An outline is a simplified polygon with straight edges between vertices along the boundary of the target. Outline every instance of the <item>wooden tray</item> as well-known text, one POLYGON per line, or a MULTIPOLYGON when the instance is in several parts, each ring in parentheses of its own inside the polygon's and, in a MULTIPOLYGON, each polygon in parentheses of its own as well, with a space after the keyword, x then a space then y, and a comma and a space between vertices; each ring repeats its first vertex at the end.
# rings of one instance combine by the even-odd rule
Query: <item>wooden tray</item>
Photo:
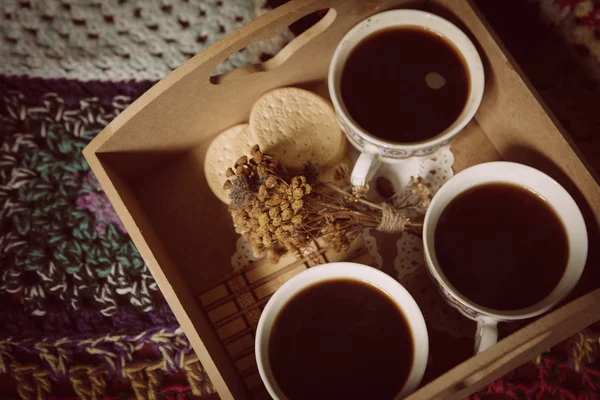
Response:
MULTIPOLYGON (((569 336, 600 319, 600 285, 598 259, 598 226, 600 222, 600 188, 569 139, 562 132, 473 4, 460 0, 403 1, 399 0, 293 0, 247 25, 196 56, 158 83, 109 124, 84 151, 85 156, 143 257, 220 395, 224 399, 266 398, 255 373, 246 375, 232 357, 219 329, 211 318, 207 293, 225 283, 232 275, 230 259, 235 250, 236 235, 226 208, 209 190, 203 171, 204 153, 212 138, 223 129, 247 120, 251 106, 260 95, 274 88, 293 85, 308 88, 327 96, 324 84, 330 59, 338 42, 351 27, 372 14, 395 7, 421 8, 438 13, 459 25, 477 44, 486 69, 486 86, 483 101, 474 119, 452 144, 455 172, 480 162, 501 159, 521 162, 545 171, 564 185, 576 199, 587 221, 590 240, 590 256, 584 275, 569 304, 527 325, 482 354, 452 361, 428 377, 429 381, 409 399, 463 398, 569 336), (252 43, 271 37, 305 15, 321 9, 330 9, 323 19, 293 41, 270 61, 240 68, 224 75, 211 77, 211 71, 228 56, 252 43)), ((230 291, 215 299, 223 304, 235 298, 230 291)), ((395 256, 383 245, 384 263, 395 256)), ((245 359, 252 369, 251 349, 245 359)), ((439 346, 433 337, 432 352, 439 346)))

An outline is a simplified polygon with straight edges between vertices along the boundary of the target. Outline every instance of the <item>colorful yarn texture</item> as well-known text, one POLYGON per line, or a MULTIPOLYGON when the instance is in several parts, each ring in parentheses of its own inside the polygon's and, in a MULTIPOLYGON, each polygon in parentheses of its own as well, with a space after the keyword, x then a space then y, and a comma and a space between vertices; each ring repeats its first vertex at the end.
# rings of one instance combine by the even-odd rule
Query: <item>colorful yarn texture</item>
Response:
POLYGON ((10 392, 23 399, 44 399, 57 397, 56 391, 81 399, 101 399, 124 391, 145 399, 179 398, 186 393, 197 396, 214 394, 214 388, 167 305, 147 268, 82 156, 81 151, 96 134, 134 99, 149 87, 150 83, 113 84, 96 82, 83 84, 72 81, 0 77, 0 86, 8 89, 2 92, 0 104, 0 299, 3 305, 0 310, 0 398, 6 398, 10 392), (167 395, 165 391, 170 384, 180 384, 179 388, 167 395))
MULTIPOLYGON (((55 26, 65 18, 69 26, 81 26, 81 21, 94 21, 96 17, 82 18, 76 1, 40 2, 6 0, 0 7, 0 19, 10 28, 1 33, 8 45, 0 53, 18 52, 18 58, 11 58, 6 71, 39 71, 39 76, 85 76, 86 81, 0 75, 0 399, 163 399, 218 398, 214 388, 146 266, 80 152, 88 142, 133 101, 155 83, 148 81, 98 81, 93 79, 157 78, 206 45, 209 38, 251 20, 250 10, 211 27, 207 35, 185 26, 221 9, 232 9, 228 1, 202 1, 211 7, 190 20, 176 20, 178 9, 198 8, 194 2, 165 2, 165 8, 154 14, 187 30, 187 39, 198 42, 178 53, 177 64, 165 64, 143 73, 121 75, 119 65, 103 65, 101 54, 88 54, 95 64, 92 70, 62 62, 60 71, 36 64, 28 66, 14 60, 40 60, 18 44, 39 41, 38 25, 27 28, 34 20, 44 19, 43 26, 55 26), (80 75, 93 70, 94 75, 80 75)), ((600 171, 600 112, 600 2, 589 0, 525 0, 521 2, 479 2, 487 18, 593 167, 600 171), (560 52, 557 42, 571 43, 573 52, 560 52), (541 16, 544 23, 533 22, 541 16)), ((600 325, 590 327, 470 396, 472 400, 498 399, 533 399, 600 400, 600 325)), ((118 11, 102 13, 103 24, 119 23, 129 11, 142 15, 146 5, 135 8, 134 2, 119 1, 118 11)), ((71 48, 82 48, 68 37, 77 36, 76 27, 58 35, 71 48)), ((93 32, 91 37, 78 37, 83 44, 102 39, 87 22, 82 30, 93 32)), ((118 53, 138 72, 147 68, 134 57, 118 53)), ((598 280, 591 276, 581 281, 586 290, 596 287, 598 280)), ((239 54, 225 63, 228 68, 248 60, 239 54)), ((307 28, 305 19, 291 26, 294 32, 307 28)), ((96 0, 84 9, 106 8, 96 0)), ((287 1, 267 0, 272 8, 287 1)), ((165 52, 174 47, 165 41, 165 52)), ((40 47, 49 53, 55 46, 40 47)), ((275 39, 277 47, 286 40, 275 39)), ((163 35, 161 30, 147 37, 163 35)))

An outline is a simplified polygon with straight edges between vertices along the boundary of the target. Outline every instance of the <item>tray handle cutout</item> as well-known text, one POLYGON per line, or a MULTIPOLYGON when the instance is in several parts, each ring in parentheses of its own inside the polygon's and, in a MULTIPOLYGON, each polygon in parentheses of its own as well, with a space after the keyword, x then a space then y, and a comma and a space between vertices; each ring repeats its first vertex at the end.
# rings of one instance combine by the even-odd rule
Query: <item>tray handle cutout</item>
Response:
POLYGON ((270 33, 274 30, 270 29, 264 31, 267 37, 260 40, 256 40, 246 46, 243 45, 246 41, 238 41, 234 49, 226 57, 222 57, 221 62, 213 70, 209 79, 212 84, 217 85, 249 74, 271 70, 285 63, 293 53, 306 45, 329 28, 335 21, 338 12, 333 8, 325 8, 307 12, 288 25, 282 30, 277 30, 276 33, 270 33), (215 72, 230 56, 254 44, 271 39, 284 30, 289 28, 313 13, 323 14, 316 23, 286 44, 279 52, 266 61, 238 67, 234 70, 217 75, 215 72))

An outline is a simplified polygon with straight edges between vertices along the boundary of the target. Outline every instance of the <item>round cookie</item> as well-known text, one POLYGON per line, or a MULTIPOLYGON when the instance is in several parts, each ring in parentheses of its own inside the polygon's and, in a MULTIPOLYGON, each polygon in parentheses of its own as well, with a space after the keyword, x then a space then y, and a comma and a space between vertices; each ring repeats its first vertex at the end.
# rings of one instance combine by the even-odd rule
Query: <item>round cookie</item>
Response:
POLYGON ((227 169, 234 166, 236 162, 241 156, 249 154, 252 147, 255 144, 252 139, 248 128, 248 124, 241 124, 232 127, 220 133, 212 142, 206 152, 204 164, 204 172, 209 186, 213 193, 223 202, 227 204, 230 203, 228 190, 223 189, 223 185, 227 179, 226 174, 227 169))
POLYGON ((309 91, 290 87, 277 89, 263 95, 254 105, 250 114, 250 130, 253 141, 259 145, 262 151, 273 156, 286 166, 292 168, 302 168, 307 161, 324 166, 334 162, 341 152, 341 147, 345 145, 345 138, 337 122, 333 108, 325 99, 309 91))

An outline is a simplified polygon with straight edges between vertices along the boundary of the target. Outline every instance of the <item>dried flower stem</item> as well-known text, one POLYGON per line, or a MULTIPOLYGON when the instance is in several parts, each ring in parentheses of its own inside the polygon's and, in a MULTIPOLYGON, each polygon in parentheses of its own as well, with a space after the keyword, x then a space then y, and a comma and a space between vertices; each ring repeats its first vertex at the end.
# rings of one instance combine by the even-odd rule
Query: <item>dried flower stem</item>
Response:
MULTIPOLYGON (((376 204, 362 198, 353 198, 354 200, 362 203, 371 207, 378 209, 383 210, 383 206, 376 204)), ((341 194, 342 194, 346 196, 352 197, 352 195, 330 183, 326 182, 327 183, 324 183, 327 187, 336 191, 341 194)))

